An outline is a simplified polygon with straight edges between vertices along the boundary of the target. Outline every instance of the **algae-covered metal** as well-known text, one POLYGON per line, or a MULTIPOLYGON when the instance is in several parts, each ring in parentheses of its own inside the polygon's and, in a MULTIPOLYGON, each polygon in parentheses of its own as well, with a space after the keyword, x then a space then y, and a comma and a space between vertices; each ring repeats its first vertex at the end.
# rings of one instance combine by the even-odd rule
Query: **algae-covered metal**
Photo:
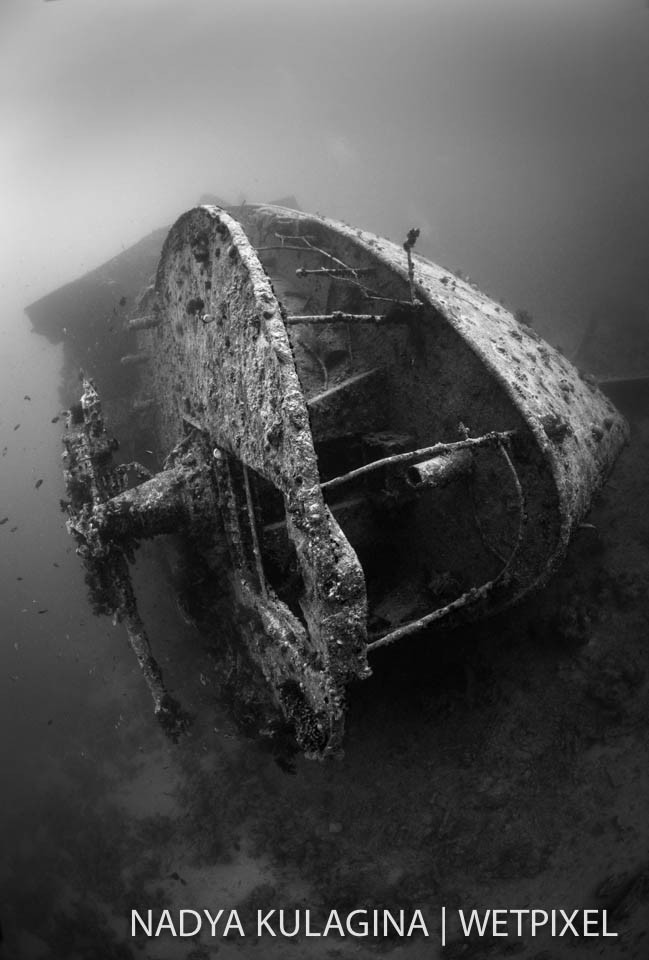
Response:
MULTIPOLYGON (((163 473, 127 488, 111 486, 73 502, 71 526, 91 565, 97 549, 131 550, 135 540, 172 530, 189 543, 215 593, 226 596, 242 643, 263 675, 270 698, 308 755, 321 756, 340 749, 348 682, 369 675, 368 652, 413 633, 496 612, 545 582, 565 551, 572 530, 583 517, 626 439, 626 425, 608 400, 558 353, 509 313, 468 284, 412 253, 416 232, 401 246, 330 220, 272 206, 254 205, 228 211, 207 205, 184 214, 167 235, 154 283, 128 324, 138 344, 123 360, 138 371, 133 403, 153 416, 153 451, 166 462, 163 473)), ((96 408, 85 399, 69 453, 98 437, 96 408)), ((202 629, 214 645, 220 641, 205 620, 202 629)), ((125 602, 118 595, 108 606, 120 612, 125 602)), ((105 458, 98 466, 115 476, 105 458)))

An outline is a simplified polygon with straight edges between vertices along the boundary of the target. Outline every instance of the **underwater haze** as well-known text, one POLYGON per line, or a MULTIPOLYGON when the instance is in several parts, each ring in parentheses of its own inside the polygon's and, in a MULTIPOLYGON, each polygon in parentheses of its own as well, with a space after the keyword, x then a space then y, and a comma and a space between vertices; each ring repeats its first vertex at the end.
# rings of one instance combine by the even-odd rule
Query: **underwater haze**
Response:
MULTIPOLYGON (((540 334, 599 374, 649 376, 649 12, 643 0, 174 0, 3 0, 0 9, 0 449, 0 757, 2 768, 0 891, 1 957, 16 960, 171 958, 318 956, 376 956, 376 944, 330 941, 187 940, 131 938, 130 909, 170 905, 192 908, 274 906, 392 906, 462 899, 462 862, 474 878, 492 854, 481 849, 477 827, 436 804, 439 772, 450 756, 463 756, 463 769, 449 774, 455 799, 473 788, 470 743, 450 742, 457 709, 470 726, 474 701, 465 697, 465 665, 449 658, 426 686, 418 656, 382 661, 363 691, 353 691, 345 760, 328 765, 297 759, 289 770, 235 728, 225 704, 195 704, 202 723, 186 743, 169 744, 155 725, 148 696, 122 627, 92 615, 81 567, 59 506, 64 493, 60 456, 62 347, 33 332, 23 308, 111 258, 212 193, 232 203, 295 196, 301 207, 402 242, 411 227, 420 227, 417 252, 464 275, 513 311, 525 310, 540 334), (422 844, 456 830, 441 862, 427 866, 422 844), (471 851, 461 838, 476 830, 471 851)), ((181 693, 184 677, 173 674, 172 655, 193 633, 150 556, 139 573, 146 622, 181 693)), ((631 854, 601 859, 592 834, 572 875, 563 865, 558 889, 586 891, 588 873, 632 871, 631 854)), ((495 855, 484 875, 510 886, 554 869, 547 853, 509 875, 495 855)), ((393 941, 379 947, 394 958, 435 957, 427 943, 393 941)), ((629 482, 640 499, 645 490, 635 474, 629 482)), ((485 811, 497 808, 493 784, 485 811)), ((624 956, 644 956, 635 941, 624 956)))

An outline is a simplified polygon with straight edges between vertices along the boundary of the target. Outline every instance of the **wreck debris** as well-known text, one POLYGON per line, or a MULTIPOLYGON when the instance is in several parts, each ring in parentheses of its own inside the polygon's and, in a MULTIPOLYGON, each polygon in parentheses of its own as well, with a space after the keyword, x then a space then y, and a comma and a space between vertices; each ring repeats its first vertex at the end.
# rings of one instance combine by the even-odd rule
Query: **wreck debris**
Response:
POLYGON ((354 323, 366 323, 378 325, 387 323, 408 322, 407 316, 402 313, 393 315, 371 314, 346 314, 341 311, 336 311, 330 314, 314 315, 291 315, 286 318, 286 325, 291 326, 299 324, 315 324, 354 323))
POLYGON ((506 585, 522 542, 525 525, 527 520, 524 497, 519 479, 503 439, 499 436, 496 441, 498 448, 508 467, 515 490, 518 514, 518 526, 516 534, 516 541, 510 555, 497 575, 492 579, 478 587, 473 587, 451 602, 416 620, 412 621, 368 644, 368 652, 390 644, 409 635, 416 633, 471 604, 479 600, 485 600, 499 584, 506 585))
MULTIPOLYGON (((322 484, 322 489, 330 489, 359 478, 375 470, 397 465, 413 464, 409 472, 410 478, 414 469, 419 485, 427 485, 423 479, 417 476, 423 467, 425 473, 441 472, 440 468, 444 465, 440 462, 437 468, 429 465, 444 457, 449 458, 472 448, 498 445, 513 436, 513 431, 493 432, 478 438, 470 438, 446 444, 439 443, 431 447, 426 447, 416 450, 392 455, 382 459, 376 460, 355 469, 344 475, 336 477, 326 481, 322 484)), ((455 474, 466 471, 456 470, 455 474)), ((453 463, 458 463, 456 458, 453 463)))
POLYGON ((82 557, 87 571, 86 580, 96 613, 110 614, 125 624, 131 644, 153 698, 155 715, 166 732, 175 739, 187 728, 188 717, 164 687, 161 672, 151 650, 144 626, 138 612, 127 564, 137 538, 165 525, 160 517, 155 521, 156 514, 168 514, 170 497, 158 498, 158 487, 147 497, 140 496, 138 503, 123 489, 123 473, 112 468, 112 455, 116 445, 105 430, 98 396, 91 381, 84 379, 81 402, 82 418, 80 425, 70 414, 67 433, 64 438, 66 466, 65 479, 70 500, 67 506, 69 531, 77 542, 77 553, 82 557), (130 513, 129 522, 121 527, 114 520, 125 513, 130 513), (141 522, 134 531, 135 517, 141 522), (160 499, 164 499, 163 509, 159 511, 160 499))
MULTIPOLYGON (((437 625, 492 615, 547 581, 626 438, 626 426, 607 399, 532 331, 460 279, 449 286, 447 273, 412 253, 419 231, 412 229, 402 247, 326 219, 271 206, 245 204, 235 215, 210 205, 187 212, 171 229, 162 252, 154 286, 128 326, 137 343, 120 363, 138 367, 131 409, 148 410, 155 439, 140 446, 165 466, 153 477, 136 464, 114 465, 96 394, 87 380, 80 409, 70 415, 68 484, 70 524, 88 568, 98 608, 124 620, 158 708, 169 702, 133 597, 127 564, 140 540, 172 532, 187 544, 212 592, 228 599, 241 643, 263 677, 271 701, 307 756, 324 756, 341 749, 347 684, 369 675, 368 654, 437 625), (430 588, 440 581, 453 586, 451 594, 430 588), (92 461, 92 482, 83 472, 92 461)), ((198 625, 213 648, 222 642, 205 616, 198 625)))
POLYGON ((424 486, 441 487, 458 478, 470 474, 473 467, 473 460, 467 449, 448 453, 413 464, 407 472, 407 479, 416 488, 424 486))
POLYGON ((410 300, 414 303, 416 299, 415 293, 414 274, 414 264, 412 258, 412 252, 420 233, 419 228, 413 228, 408 231, 407 238, 403 245, 404 250, 406 251, 408 267, 408 279, 410 291, 410 300))

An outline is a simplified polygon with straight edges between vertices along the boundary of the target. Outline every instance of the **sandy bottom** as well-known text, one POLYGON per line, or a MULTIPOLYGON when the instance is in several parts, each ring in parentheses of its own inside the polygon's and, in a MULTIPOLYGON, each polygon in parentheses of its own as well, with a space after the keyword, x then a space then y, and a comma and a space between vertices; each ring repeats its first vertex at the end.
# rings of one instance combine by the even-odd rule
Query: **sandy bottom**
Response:
MULTIPOLYGON (((377 657, 372 679, 352 690, 345 758, 323 764, 296 759, 293 773, 281 768, 263 745, 238 736, 214 690, 204 686, 194 733, 176 746, 166 742, 154 724, 140 679, 124 644, 122 665, 89 704, 83 728, 52 761, 23 809, 12 814, 21 832, 0 875, 5 958, 66 960, 206 960, 213 957, 384 957, 423 960, 514 956, 539 960, 578 956, 646 960, 649 951, 649 519, 646 479, 649 474, 649 420, 635 421, 632 441, 551 587, 521 608, 467 631, 415 639, 377 657), (439 916, 442 905, 452 914, 459 908, 606 908, 617 939, 464 938, 452 923, 446 950, 440 950, 439 916), (309 909, 320 925, 330 910, 421 910, 429 924, 430 938, 256 937, 256 911, 309 909), (247 934, 211 937, 208 926, 194 938, 130 936, 131 909, 169 912, 176 922, 180 909, 236 911, 247 934)), ((162 623, 177 636, 192 629, 172 614, 173 601, 153 596, 162 623)))

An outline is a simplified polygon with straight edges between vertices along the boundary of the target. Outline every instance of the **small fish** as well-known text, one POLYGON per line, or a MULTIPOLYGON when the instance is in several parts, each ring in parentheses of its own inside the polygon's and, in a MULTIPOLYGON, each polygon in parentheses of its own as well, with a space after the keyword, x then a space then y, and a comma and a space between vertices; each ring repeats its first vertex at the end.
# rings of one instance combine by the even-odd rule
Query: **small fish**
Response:
POLYGON ((2 455, 4 457, 6 455, 8 448, 6 445, 4 448, 3 446, 2 455))
POLYGON ((17 525, 10 528, 10 532, 12 533, 17 531, 18 530, 18 526, 17 525))
POLYGON ((24 400, 31 401, 31 397, 28 395, 24 395, 24 400))
POLYGON ((55 424, 55 423, 59 422, 60 418, 60 416, 58 415, 56 416, 55 416, 51 419, 51 423, 55 424))
POLYGON ((19 429, 21 425, 20 423, 19 423, 15 425, 13 429, 15 431, 19 429))
POLYGON ((59 567, 59 564, 57 562, 53 562, 53 566, 57 568, 59 567))
POLYGON ((35 485, 35 489, 38 490, 43 483, 43 479, 39 479, 36 483, 35 485))
POLYGON ((48 608, 44 608, 37 611, 37 612, 39 615, 44 614, 48 612, 48 608))
POLYGON ((3 524, 7 523, 9 518, 6 516, 1 520, 0 521, 0 525, 5 525, 3 524))
POLYGON ((17 576, 16 579, 18 581, 22 581, 23 579, 23 577, 21 576, 17 576))

